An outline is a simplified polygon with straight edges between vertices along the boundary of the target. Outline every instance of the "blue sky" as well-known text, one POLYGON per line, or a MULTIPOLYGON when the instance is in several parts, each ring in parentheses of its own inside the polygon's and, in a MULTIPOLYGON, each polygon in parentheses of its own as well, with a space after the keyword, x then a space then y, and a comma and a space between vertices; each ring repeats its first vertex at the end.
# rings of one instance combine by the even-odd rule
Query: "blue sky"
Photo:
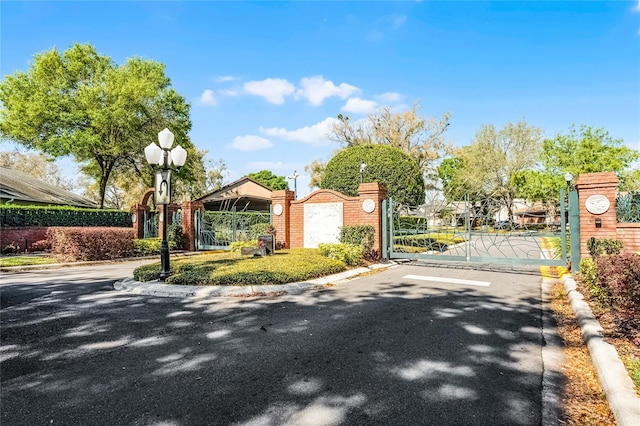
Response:
MULTIPOLYGON (((28 69, 33 54, 56 47, 62 51, 75 42, 91 44, 119 64, 132 55, 163 62, 176 90, 191 103, 192 139, 197 148, 209 150, 209 159, 224 158, 229 168, 227 182, 265 168, 285 177, 297 169, 299 197, 310 192, 304 166, 316 159, 328 160, 338 145, 326 139, 327 128, 339 112, 357 120, 385 105, 399 111, 419 100, 423 117, 439 117, 448 112, 452 113, 447 138, 456 146, 468 145, 482 124, 500 126, 523 119, 543 129, 546 137, 568 132, 572 124, 602 127, 634 149, 640 149, 640 1, 588 2, 481 2, 477 1, 337 2, 227 2, 207 1, 25 2, 3 1, 0 6, 2 76, 28 69)), ((12 148, 2 143, 0 150, 12 148)))

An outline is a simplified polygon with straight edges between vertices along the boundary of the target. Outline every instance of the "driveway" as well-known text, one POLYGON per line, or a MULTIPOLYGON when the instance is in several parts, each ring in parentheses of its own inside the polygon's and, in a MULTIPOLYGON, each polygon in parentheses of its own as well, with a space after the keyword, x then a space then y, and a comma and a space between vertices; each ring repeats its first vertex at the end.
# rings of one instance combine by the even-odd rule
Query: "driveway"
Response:
POLYGON ((541 425, 543 385, 540 277, 537 273, 450 269, 404 265, 324 289, 301 294, 258 298, 180 299, 133 295, 112 290, 112 282, 125 273, 123 264, 104 269, 42 271, 0 276, 4 304, 1 317, 2 424, 21 425, 55 424, 164 425, 423 425, 541 425))

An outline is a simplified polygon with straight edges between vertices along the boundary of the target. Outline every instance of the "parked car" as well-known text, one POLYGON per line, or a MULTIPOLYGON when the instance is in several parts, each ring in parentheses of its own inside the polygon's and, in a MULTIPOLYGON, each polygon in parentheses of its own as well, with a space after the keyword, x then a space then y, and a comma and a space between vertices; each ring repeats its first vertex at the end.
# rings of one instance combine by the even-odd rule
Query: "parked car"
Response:
POLYGON ((515 229, 516 227, 511 221, 507 220, 502 220, 504 221, 497 221, 494 226, 494 229, 499 230, 504 230, 515 229))

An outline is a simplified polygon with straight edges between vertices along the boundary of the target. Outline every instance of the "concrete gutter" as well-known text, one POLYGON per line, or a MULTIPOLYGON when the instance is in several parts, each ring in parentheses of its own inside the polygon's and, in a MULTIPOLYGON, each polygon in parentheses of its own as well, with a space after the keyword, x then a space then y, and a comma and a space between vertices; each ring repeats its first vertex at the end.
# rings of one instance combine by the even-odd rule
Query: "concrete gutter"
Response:
POLYGON ((605 342, 603 335, 603 329, 580 292, 578 291, 575 280, 569 275, 565 275, 562 279, 567 294, 582 331, 582 338, 588 348, 601 385, 606 395, 610 407, 613 413, 618 426, 638 426, 640 422, 640 397, 636 394, 633 382, 613 346, 605 342))
POLYGON ((336 274, 311 280, 280 285, 222 286, 197 286, 165 284, 157 280, 149 282, 139 282, 130 277, 116 282, 113 287, 117 290, 124 291, 134 294, 150 295, 163 297, 198 298, 262 295, 282 293, 291 294, 298 294, 310 290, 323 287, 329 284, 337 284, 348 281, 358 276, 378 270, 386 269, 396 266, 394 262, 387 264, 375 264, 368 267, 357 268, 336 274))

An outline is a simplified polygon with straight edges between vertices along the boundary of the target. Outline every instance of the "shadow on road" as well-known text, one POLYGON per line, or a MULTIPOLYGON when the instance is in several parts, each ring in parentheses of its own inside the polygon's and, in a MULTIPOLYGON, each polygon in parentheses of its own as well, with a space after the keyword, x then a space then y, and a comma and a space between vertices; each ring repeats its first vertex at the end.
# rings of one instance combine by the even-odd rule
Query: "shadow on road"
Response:
POLYGON ((541 387, 540 349, 542 345, 539 288, 523 292, 521 296, 503 299, 473 288, 428 286, 408 281, 379 284, 372 293, 365 278, 345 285, 302 295, 232 301, 154 298, 114 292, 98 282, 91 293, 79 294, 61 284, 51 284, 36 300, 3 301, 1 328, 2 424, 109 424, 332 425, 343 424, 540 425, 541 387))

